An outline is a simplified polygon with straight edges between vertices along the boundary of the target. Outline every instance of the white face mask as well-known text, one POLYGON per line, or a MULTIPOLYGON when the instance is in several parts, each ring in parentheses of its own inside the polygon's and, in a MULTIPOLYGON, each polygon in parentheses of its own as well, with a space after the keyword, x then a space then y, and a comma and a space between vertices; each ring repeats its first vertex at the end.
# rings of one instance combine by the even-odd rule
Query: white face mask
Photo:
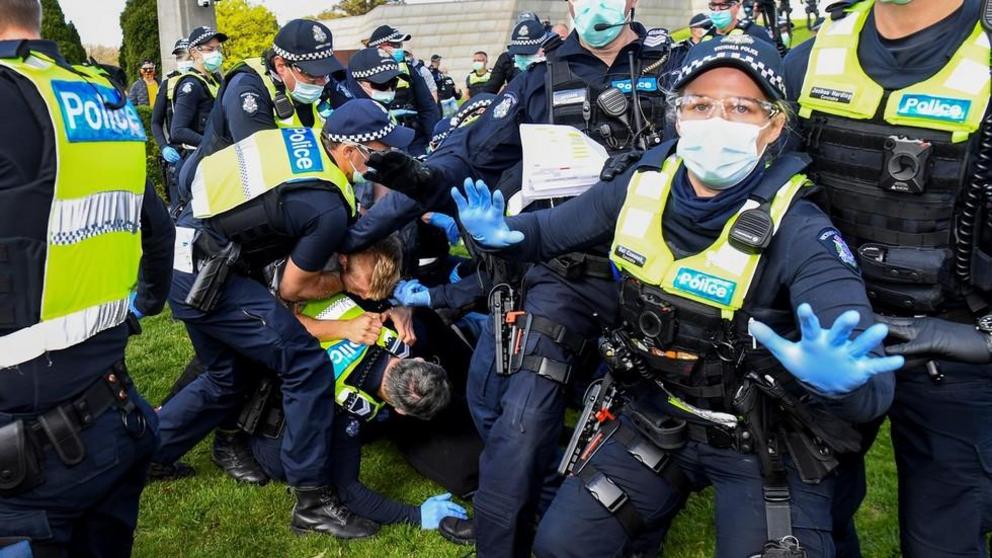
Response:
POLYGON ((703 120, 679 120, 680 136, 677 147, 677 155, 683 159, 688 170, 707 186, 715 190, 723 190, 739 184, 755 169, 763 154, 757 151, 757 142, 759 134, 768 124, 764 126, 728 121, 722 118, 715 117, 703 120))
POLYGON ((324 87, 321 85, 310 84, 297 80, 296 84, 291 93, 292 97, 297 101, 303 104, 313 104, 319 100, 323 92, 324 87))

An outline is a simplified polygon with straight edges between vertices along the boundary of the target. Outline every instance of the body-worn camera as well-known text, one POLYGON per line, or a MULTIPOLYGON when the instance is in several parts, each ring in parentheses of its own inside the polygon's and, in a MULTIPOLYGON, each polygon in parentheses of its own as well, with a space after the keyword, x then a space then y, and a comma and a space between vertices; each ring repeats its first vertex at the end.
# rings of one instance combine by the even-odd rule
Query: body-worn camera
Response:
POLYGON ((885 140, 883 152, 884 156, 882 173, 879 184, 881 188, 888 191, 905 193, 920 194, 924 192, 929 174, 932 144, 923 140, 911 139, 900 136, 890 136, 885 140))

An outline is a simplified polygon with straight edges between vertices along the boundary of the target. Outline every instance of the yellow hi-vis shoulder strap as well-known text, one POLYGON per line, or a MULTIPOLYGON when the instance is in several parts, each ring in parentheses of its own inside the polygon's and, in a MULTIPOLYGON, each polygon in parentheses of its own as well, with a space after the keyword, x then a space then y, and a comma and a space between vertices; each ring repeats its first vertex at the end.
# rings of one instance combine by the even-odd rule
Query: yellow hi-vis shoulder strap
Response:
MULTIPOLYGON (((990 42, 980 23, 976 23, 974 30, 941 71, 924 81, 893 92, 886 101, 883 116, 887 123, 949 132, 954 142, 964 141, 979 128, 989 103, 990 85, 989 61, 990 42)), ((854 3, 846 17, 835 21, 828 18, 815 39, 799 101, 801 117, 806 118, 817 112, 858 120, 866 120, 875 117, 885 96, 885 90, 870 78, 862 68, 858 55, 858 46, 861 32, 873 6, 873 0, 854 3)))
MULTIPOLYGON (((696 255, 676 260, 662 237, 662 218, 674 177, 682 163, 680 158, 672 154, 663 165, 661 171, 643 171, 635 173, 628 188, 628 193, 619 217, 611 251, 611 260, 624 272, 650 285, 659 286, 666 292, 720 309, 724 319, 730 319, 743 305, 760 261, 761 254, 749 254, 738 249, 729 242, 730 232, 736 220, 736 216, 728 220, 716 241, 709 247, 696 255)), ((781 186, 771 203, 769 210, 776 231, 797 194, 809 183, 804 175, 797 174, 781 186)), ((750 200, 742 206, 737 215, 747 210, 757 207, 757 202, 750 200)))
MULTIPOLYGON (((220 84, 195 70, 190 70, 190 71, 181 75, 176 77, 176 85, 178 81, 185 77, 190 76, 200 81, 208 91, 213 98, 216 98, 219 90, 220 84)), ((175 88, 175 85, 171 86, 175 88)))
MULTIPOLYGON (((245 59, 242 63, 254 72, 260 77, 268 92, 270 98, 274 104, 277 91, 275 85, 264 62, 261 58, 245 59)), ((293 115, 288 118, 280 119, 273 113, 274 123, 280 128, 300 128, 304 126, 300 120, 298 114, 294 111, 293 115)), ((324 119, 320 114, 316 103, 309 106, 314 118, 314 127, 319 128, 322 126, 324 119)), ((286 96, 290 95, 287 91, 286 96)))
POLYGON ((113 88, 100 69, 83 66, 67 69, 41 53, 32 53, 25 59, 0 59, 0 64, 29 80, 45 103, 50 120, 42 124, 51 126, 55 142, 54 177, 48 225, 39 323, 0 337, 0 368, 14 366, 46 353, 70 347, 124 321, 128 310, 128 295, 136 284, 141 253, 140 220, 145 186, 145 131, 135 108, 128 102, 115 111, 106 105, 122 100, 120 92, 113 88))
POLYGON ((314 180, 324 181, 336 186, 346 201, 352 217, 356 210, 355 196, 351 184, 324 151, 317 138, 320 132, 309 128, 284 128, 260 131, 203 159, 198 166, 192 182, 192 204, 194 216, 202 220, 229 211, 286 183, 314 180))

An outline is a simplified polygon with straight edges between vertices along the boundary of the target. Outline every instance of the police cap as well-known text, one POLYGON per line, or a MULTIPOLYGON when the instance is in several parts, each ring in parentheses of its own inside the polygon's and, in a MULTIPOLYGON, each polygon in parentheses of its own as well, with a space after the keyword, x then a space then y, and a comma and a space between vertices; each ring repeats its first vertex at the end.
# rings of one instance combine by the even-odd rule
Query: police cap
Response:
POLYGON ((379 141, 391 147, 405 148, 412 142, 415 134, 414 130, 397 124, 390 116, 387 110, 379 103, 370 99, 355 99, 347 102, 332 112, 323 125, 322 136, 330 141, 366 144, 375 141, 379 141))
POLYGON ((280 29, 274 40, 273 50, 275 54, 281 57, 307 74, 314 76, 326 76, 337 74, 339 78, 344 72, 344 68, 334 55, 332 33, 326 26, 319 22, 303 19, 295 19, 290 21, 280 29))
POLYGON ((511 39, 508 45, 508 51, 510 55, 532 55, 537 53, 545 39, 546 35, 546 31, 544 25, 539 22, 532 19, 527 19, 516 24, 511 35, 511 39))
POLYGON ((366 46, 373 47, 379 46, 385 43, 402 43, 411 39, 411 35, 403 33, 393 27, 386 25, 381 25, 373 31, 366 46))
POLYGON ((348 68, 351 75, 355 80, 364 80, 379 84, 384 84, 398 77, 405 75, 400 71, 398 63, 392 57, 383 57, 377 48, 367 48, 357 52, 351 57, 348 68))
POLYGON ((172 51, 172 55, 177 55, 184 54, 188 50, 189 46, 188 39, 184 37, 176 40, 174 47, 172 51))
POLYGON ((192 29, 188 38, 188 48, 199 46, 207 43, 211 40, 215 38, 221 42, 225 42, 228 38, 226 34, 218 32, 210 26, 202 26, 192 29))
POLYGON ((783 100, 786 94, 782 60, 777 48, 772 44, 742 33, 727 35, 706 41, 692 47, 687 54, 673 84, 674 89, 679 90, 701 74, 716 67, 734 67, 748 74, 771 100, 783 100))

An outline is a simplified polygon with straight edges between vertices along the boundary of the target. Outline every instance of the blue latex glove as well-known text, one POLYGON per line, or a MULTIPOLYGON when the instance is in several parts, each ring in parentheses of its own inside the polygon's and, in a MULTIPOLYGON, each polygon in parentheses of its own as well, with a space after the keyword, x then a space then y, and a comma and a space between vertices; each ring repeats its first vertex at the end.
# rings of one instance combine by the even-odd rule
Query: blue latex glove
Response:
POLYGON ((822 329, 809 304, 804 303, 799 306, 797 311, 802 337, 799 342, 791 342, 781 337, 765 324, 753 320, 749 327, 751 335, 771 352, 787 370, 803 382, 826 395, 841 395, 852 391, 863 385, 874 375, 899 369, 905 364, 902 356, 872 357, 867 354, 888 335, 888 328, 882 324, 875 324, 851 341, 850 335, 861 319, 857 311, 848 311, 839 316, 829 330, 822 329))
POLYGON ((461 506, 451 501, 451 493, 447 493, 427 498, 420 506, 421 518, 421 525, 422 529, 429 530, 437 529, 441 520, 445 517, 455 517, 463 520, 468 519, 466 510, 461 506))
POLYGON ((458 282, 461 280, 461 276, 459 270, 461 263, 457 263, 452 269, 449 275, 449 283, 453 284, 458 282))
POLYGON ((456 245, 460 242, 461 238, 459 230, 456 222, 452 217, 442 213, 433 212, 429 214, 428 223, 445 231, 449 244, 456 245))
POLYGON ((130 312, 135 315, 136 318, 140 319, 144 317, 144 314, 136 307, 135 302, 137 294, 136 292, 131 292, 128 299, 129 309, 130 312))
POLYGON ((520 242, 524 239, 524 234, 519 231, 509 230, 504 217, 505 211, 505 201, 500 191, 490 194, 489 188, 483 181, 473 182, 470 178, 466 178, 464 184, 467 200, 456 188, 452 188, 451 195, 458 209, 458 214, 463 226, 481 246, 492 248, 504 248, 520 242))
POLYGON ((399 118, 407 116, 414 116, 418 114, 417 111, 408 109, 393 109, 389 111, 390 116, 395 118, 399 118))
POLYGON ((400 281, 394 289, 393 296, 402 306, 415 306, 430 307, 430 296, 428 288, 415 279, 410 280, 400 281))
POLYGON ((164 159, 169 163, 175 163, 180 161, 181 157, 178 151, 174 147, 168 146, 163 148, 161 152, 164 159))

